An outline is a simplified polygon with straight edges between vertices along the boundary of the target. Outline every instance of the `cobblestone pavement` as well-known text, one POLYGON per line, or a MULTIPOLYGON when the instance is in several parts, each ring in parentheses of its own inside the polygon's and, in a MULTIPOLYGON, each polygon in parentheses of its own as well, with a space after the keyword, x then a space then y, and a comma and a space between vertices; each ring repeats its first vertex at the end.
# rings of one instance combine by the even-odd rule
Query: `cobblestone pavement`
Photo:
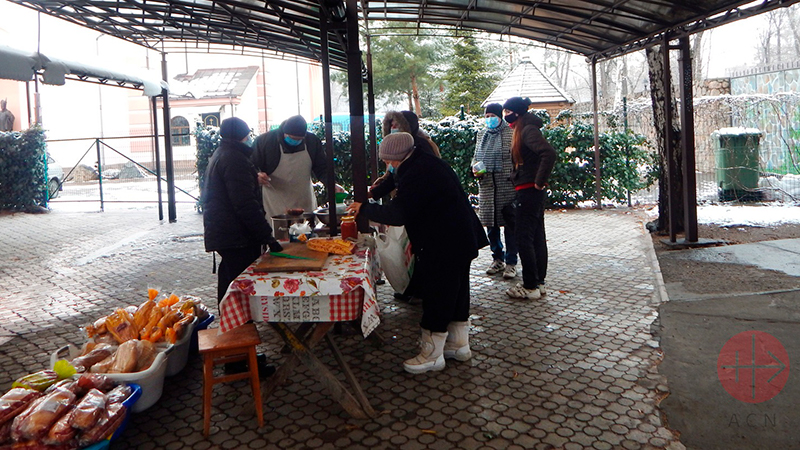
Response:
MULTIPOLYGON (((414 376, 402 371, 402 361, 416 354, 420 306, 394 301, 389 285, 379 286, 384 344, 381 348, 351 332, 333 336, 379 414, 373 420, 352 420, 302 368, 265 403, 265 427, 258 427, 246 381, 214 386, 211 438, 202 437, 201 364, 195 355, 181 374, 166 379, 163 397, 147 411, 133 415, 122 438, 112 443, 111 449, 203 449, 218 448, 477 449, 684 448, 675 433, 665 427, 657 405, 668 393, 665 379, 656 372, 662 353, 650 333, 661 291, 651 245, 636 214, 627 210, 548 212, 546 218, 550 256, 547 296, 536 302, 511 301, 503 291, 514 283, 483 273, 492 259, 486 249, 472 265, 473 296, 470 338, 474 357, 468 362, 448 361, 444 371, 414 376)), ((0 215, 0 329, 0 390, 5 391, 18 376, 45 368, 53 351, 67 343, 80 344, 85 340, 81 327, 121 306, 141 303, 149 286, 203 297, 216 315, 211 257, 202 250, 202 216, 180 206, 176 223, 159 222, 155 209, 116 210, 97 213, 52 212, 44 215, 0 215)), ((258 324, 263 342, 259 349, 281 364, 280 341, 268 326, 258 324)), ((334 357, 327 349, 316 352, 323 362, 331 365, 334 357)))

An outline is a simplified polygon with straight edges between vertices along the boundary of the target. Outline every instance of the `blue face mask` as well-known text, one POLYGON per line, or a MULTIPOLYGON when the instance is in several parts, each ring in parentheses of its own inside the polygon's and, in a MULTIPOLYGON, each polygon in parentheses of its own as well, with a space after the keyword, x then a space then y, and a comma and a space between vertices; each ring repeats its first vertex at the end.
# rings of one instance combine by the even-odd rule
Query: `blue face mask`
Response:
POLYGON ((397 133, 401 131, 400 129, 393 128, 392 130, 391 128, 390 134, 392 134, 397 133))
POLYGON ((500 118, 496 116, 485 117, 485 122, 487 127, 490 128, 495 128, 499 126, 500 124, 500 118))
POLYGON ((387 168, 387 172, 390 173, 394 173, 395 171, 395 167, 391 165, 388 165, 387 168))
POLYGON ((302 139, 298 140, 294 139, 287 135, 284 139, 287 144, 291 146, 295 146, 300 145, 303 141, 302 139))
POLYGON ((246 141, 243 143, 249 147, 254 147, 255 143, 255 139, 253 135, 250 135, 246 141))

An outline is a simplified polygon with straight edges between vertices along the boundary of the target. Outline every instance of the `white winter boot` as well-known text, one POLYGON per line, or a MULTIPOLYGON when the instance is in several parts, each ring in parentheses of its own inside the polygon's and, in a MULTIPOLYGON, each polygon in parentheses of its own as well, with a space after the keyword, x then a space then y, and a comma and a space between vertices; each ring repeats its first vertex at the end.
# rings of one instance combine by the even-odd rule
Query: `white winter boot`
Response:
POLYGON ((463 322, 450 322, 448 325, 448 334, 443 353, 445 359, 455 359, 459 361, 468 361, 471 357, 471 351, 469 345, 469 321, 463 322))
POLYGON ((443 354, 445 344, 448 334, 447 332, 431 332, 430 330, 422 329, 420 347, 420 354, 415 357, 404 362, 404 369, 408 372, 415 374, 424 373, 430 371, 439 371, 445 369, 445 362, 443 354))

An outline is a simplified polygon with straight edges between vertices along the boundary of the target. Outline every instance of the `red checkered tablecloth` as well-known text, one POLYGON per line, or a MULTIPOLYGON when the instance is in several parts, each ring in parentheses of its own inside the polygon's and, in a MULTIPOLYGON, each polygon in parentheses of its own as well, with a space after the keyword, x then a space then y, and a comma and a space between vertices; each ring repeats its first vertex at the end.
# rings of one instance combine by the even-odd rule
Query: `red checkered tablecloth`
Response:
POLYGON ((331 255, 320 272, 303 271, 299 272, 257 273, 252 270, 256 263, 252 265, 231 284, 220 306, 220 329, 224 332, 250 321, 285 322, 323 322, 350 321, 362 317, 362 333, 367 336, 380 322, 374 287, 374 276, 377 272, 377 262, 372 249, 359 249, 354 255, 331 255))

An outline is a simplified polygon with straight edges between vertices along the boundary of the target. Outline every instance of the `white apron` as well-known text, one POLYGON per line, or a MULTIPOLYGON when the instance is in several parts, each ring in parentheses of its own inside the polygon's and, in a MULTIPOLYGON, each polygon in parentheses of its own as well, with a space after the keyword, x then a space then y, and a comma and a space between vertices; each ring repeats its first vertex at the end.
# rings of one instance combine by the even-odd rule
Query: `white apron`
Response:
MULTIPOLYGON (((301 208, 306 212, 311 212, 315 210, 317 205, 311 180, 312 161, 306 148, 302 151, 291 153, 282 153, 280 161, 274 172, 269 174, 271 187, 262 186, 262 198, 267 220, 272 224, 271 218, 276 215, 287 214, 287 209, 296 208, 301 208)), ((281 143, 281 153, 284 147, 281 143)))

